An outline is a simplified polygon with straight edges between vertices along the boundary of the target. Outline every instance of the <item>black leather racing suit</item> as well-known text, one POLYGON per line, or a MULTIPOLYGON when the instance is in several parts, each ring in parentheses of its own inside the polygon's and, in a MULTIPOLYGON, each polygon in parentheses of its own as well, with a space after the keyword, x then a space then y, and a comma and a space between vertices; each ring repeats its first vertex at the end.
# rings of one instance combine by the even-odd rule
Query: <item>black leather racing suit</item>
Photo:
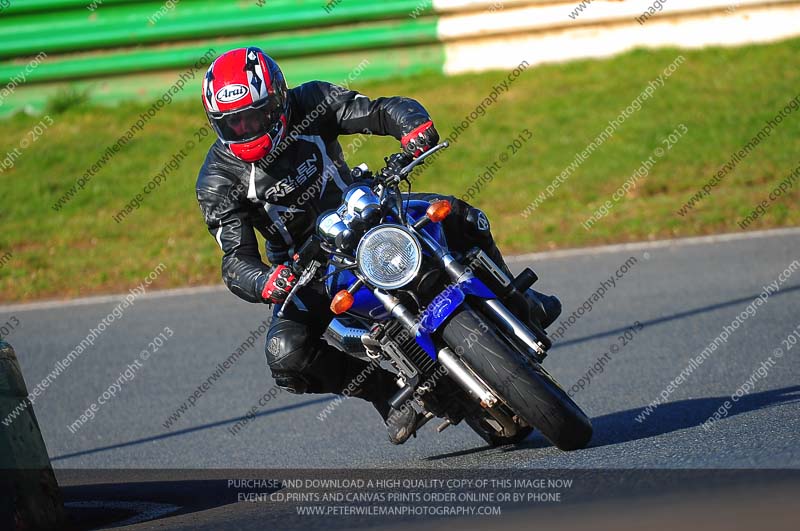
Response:
MULTIPOLYGON (((356 92, 324 82, 310 82, 289 90, 289 136, 272 155, 255 163, 246 163, 237 158, 219 141, 212 146, 200 171, 196 187, 197 198, 209 231, 223 251, 222 278, 231 291, 246 301, 263 302, 261 294, 271 268, 262 262, 255 233, 256 229, 265 237, 267 259, 274 265, 287 262, 295 251, 315 229, 316 218, 321 212, 340 206, 342 189, 351 184, 350 173, 337 138, 343 134, 368 133, 393 136, 397 140, 431 118, 417 101, 402 97, 370 99, 356 92)), ((319 283, 302 288, 281 319, 275 316, 280 307, 276 304, 265 347, 267 360, 277 385, 292 392, 341 393, 366 366, 365 362, 344 354, 326 344, 320 337, 333 316, 329 309, 329 298, 319 283)), ((455 198, 449 198, 453 204, 453 212, 445 222, 445 233, 458 234, 460 251, 478 244, 501 264, 500 254, 493 242, 486 218, 482 212, 455 198)), ((348 388, 347 393, 372 401, 385 419, 388 408, 386 401, 397 389, 389 372, 380 369, 371 371, 359 389, 348 388)), ((419 195, 425 198, 441 197, 432 195, 419 195)))

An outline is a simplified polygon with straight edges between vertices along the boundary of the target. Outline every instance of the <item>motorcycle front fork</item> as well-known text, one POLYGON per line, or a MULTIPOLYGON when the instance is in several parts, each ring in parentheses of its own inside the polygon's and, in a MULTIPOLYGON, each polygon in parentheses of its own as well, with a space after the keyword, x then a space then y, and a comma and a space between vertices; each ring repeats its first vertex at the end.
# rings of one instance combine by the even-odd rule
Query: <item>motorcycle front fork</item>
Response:
MULTIPOLYGON (((484 309, 505 332, 523 344, 540 363, 545 357, 548 346, 546 336, 541 341, 535 333, 496 298, 486 298, 481 297, 480 302, 484 309)), ((420 230, 415 232, 427 248, 440 260, 445 270, 450 277, 454 284, 460 284, 476 278, 472 271, 455 259, 449 251, 428 235, 425 231, 420 230)), ((484 253, 485 259, 488 263, 493 264, 489 258, 484 253)), ((494 267, 500 274, 499 268, 495 263, 494 267)))

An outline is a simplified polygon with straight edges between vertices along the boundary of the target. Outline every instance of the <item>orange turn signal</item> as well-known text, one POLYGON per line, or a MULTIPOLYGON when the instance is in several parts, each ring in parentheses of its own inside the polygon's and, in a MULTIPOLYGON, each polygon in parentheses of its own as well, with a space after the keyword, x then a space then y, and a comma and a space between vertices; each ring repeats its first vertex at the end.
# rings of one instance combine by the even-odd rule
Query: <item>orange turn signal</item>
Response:
POLYGON ((330 308, 333 313, 337 315, 341 314, 349 310, 352 306, 354 302, 354 296, 346 290, 340 290, 334 297, 331 303, 330 308))
POLYGON ((447 200, 437 200, 430 204, 426 212, 426 216, 433 222, 442 222, 451 212, 451 203, 447 200))

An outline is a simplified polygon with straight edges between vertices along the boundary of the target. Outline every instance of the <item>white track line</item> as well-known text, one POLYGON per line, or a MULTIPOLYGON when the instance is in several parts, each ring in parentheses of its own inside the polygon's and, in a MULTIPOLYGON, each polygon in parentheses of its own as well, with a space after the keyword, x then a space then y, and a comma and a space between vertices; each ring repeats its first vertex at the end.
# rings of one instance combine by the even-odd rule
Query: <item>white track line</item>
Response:
MULTIPOLYGON (((593 255, 627 251, 721 243, 771 237, 792 236, 800 236, 800 227, 785 228, 684 238, 636 242, 590 247, 537 252, 506 257, 506 261, 510 264, 585 255, 589 256, 593 255)), ((16 304, 0 305, 0 312, 6 313, 110 303, 122 300, 128 293, 123 294, 105 295, 66 300, 58 300, 16 304)), ((221 285, 200 286, 154 291, 146 293, 137 299, 153 299, 209 293, 227 292, 227 287, 221 285)))
POLYGON ((729 233, 695 237, 635 242, 592 247, 547 251, 511 256, 506 259, 508 263, 527 262, 535 260, 552 259, 585 255, 595 255, 626 251, 647 250, 647 249, 677 247, 730 242, 770 237, 793 236, 800 236, 800 226, 790 228, 775 229, 738 233, 729 233))
MULTIPOLYGON (((103 295, 63 300, 55 300, 26 303, 4 305, 0 305, 0 312, 10 312, 27 311, 47 309, 76 306, 81 306, 112 303, 118 302, 124 299, 129 293, 119 294, 103 295)), ((135 300, 148 299, 154 299, 208 293, 228 291, 226 287, 221 285, 210 285, 150 291, 140 296, 135 300)))

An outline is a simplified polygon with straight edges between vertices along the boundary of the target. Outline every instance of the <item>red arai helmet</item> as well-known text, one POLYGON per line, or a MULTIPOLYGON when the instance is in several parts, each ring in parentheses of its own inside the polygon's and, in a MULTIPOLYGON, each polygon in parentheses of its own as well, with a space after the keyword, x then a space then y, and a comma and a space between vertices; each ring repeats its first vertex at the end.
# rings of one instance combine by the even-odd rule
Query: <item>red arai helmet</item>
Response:
POLYGON ((209 122, 218 136, 237 158, 247 162, 255 162, 270 154, 285 137, 287 130, 287 88, 283 74, 275 61, 258 48, 249 47, 231 50, 218 57, 209 67, 203 82, 203 102, 209 122))

